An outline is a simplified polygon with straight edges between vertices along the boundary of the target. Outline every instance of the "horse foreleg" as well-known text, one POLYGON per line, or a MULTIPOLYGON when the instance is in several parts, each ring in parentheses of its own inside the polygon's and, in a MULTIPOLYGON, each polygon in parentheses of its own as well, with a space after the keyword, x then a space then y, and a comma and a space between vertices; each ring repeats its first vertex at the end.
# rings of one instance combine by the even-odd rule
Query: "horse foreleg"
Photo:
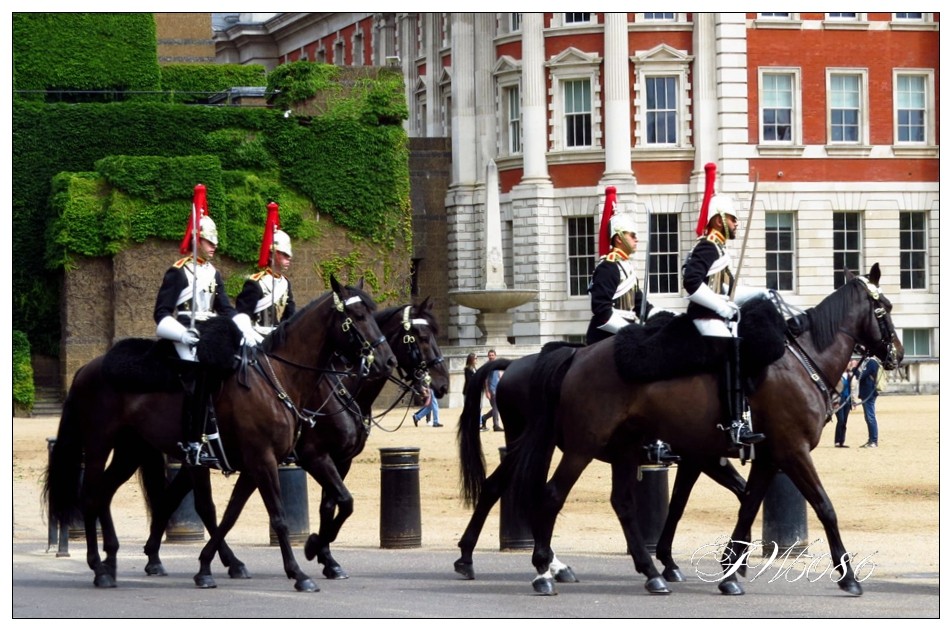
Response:
POLYGON ((98 520, 103 542, 103 550, 106 556, 103 565, 115 582, 117 567, 117 554, 120 546, 111 512, 111 502, 115 493, 134 473, 138 467, 137 461, 130 455, 131 451, 117 448, 114 452, 112 460, 102 475, 101 490, 101 499, 98 509, 98 520))
POLYGON ((564 504, 571 489, 585 468, 591 462, 591 457, 565 453, 559 463, 551 479, 544 487, 531 519, 532 530, 535 543, 532 558, 537 574, 532 583, 535 593, 546 595, 556 594, 551 568, 551 564, 554 558, 551 542, 555 521, 564 504))
POLYGON ((672 556, 672 545, 677 526, 683 515, 690 494, 700 474, 700 468, 683 458, 678 464, 667 516, 656 546, 656 558, 664 564, 663 578, 671 582, 685 582, 682 572, 672 556))
POLYGON ((637 508, 634 490, 636 479, 637 465, 632 466, 630 462, 637 461, 637 454, 623 457, 611 463, 612 479, 611 504, 621 524, 629 552, 633 558, 636 570, 647 577, 645 588, 650 594, 669 594, 670 590, 666 582, 657 570, 649 553, 637 522, 637 508))
MULTIPOLYGON (((277 465, 273 461, 270 465, 263 463, 251 471, 255 478, 260 493, 270 518, 270 524, 277 537, 281 551, 287 577, 294 580, 296 590, 306 592, 316 592, 320 590, 314 581, 302 571, 294 556, 289 539, 289 531, 286 523, 278 476, 277 465)), ((230 503, 226 512, 226 520, 231 507, 230 503)))
MULTIPOLYGON (((187 471, 190 478, 190 486, 194 492, 194 503, 196 512, 210 535, 214 535, 218 527, 216 509, 211 492, 210 469, 203 467, 189 467, 187 471)), ((237 558, 225 539, 222 539, 218 552, 219 557, 223 565, 228 568, 229 577, 233 579, 250 579, 251 577, 244 563, 237 558)))
POLYGON ((458 544, 461 550, 461 557, 455 561, 454 568, 457 573, 470 580, 475 578, 472 555, 486 520, 492 508, 499 500, 504 488, 508 485, 511 478, 511 466, 506 464, 507 460, 503 459, 499 467, 485 479, 479 498, 469 522, 458 544))
POLYGON ((307 560, 317 559, 324 567, 323 574, 327 579, 345 579, 349 577, 347 573, 333 557, 330 551, 330 544, 335 541, 344 523, 353 512, 353 498, 342 481, 351 466, 349 461, 338 467, 328 455, 316 457, 301 458, 301 464, 321 486, 322 492, 319 510, 320 524, 318 533, 311 533, 305 544, 304 551, 307 560))
POLYGON ((730 539, 725 547, 720 563, 725 575, 718 585, 720 592, 726 595, 743 595, 744 591, 737 578, 737 573, 746 563, 751 550, 751 535, 752 525, 758 513, 769 486, 777 471, 776 465, 764 455, 753 460, 749 477, 747 481, 736 523, 730 539))
POLYGON ((815 511, 829 540, 832 565, 842 575, 837 584, 841 589, 854 596, 862 596, 863 590, 855 575, 847 552, 842 541, 834 508, 822 485, 810 455, 805 456, 783 464, 782 469, 799 490, 815 511))
POLYGON ((103 504, 102 496, 103 490, 103 460, 87 456, 85 467, 83 471, 82 494, 82 510, 87 549, 87 564, 94 574, 94 585, 101 588, 116 588, 116 578, 114 573, 103 563, 100 555, 97 528, 98 520, 103 504))
POLYGON ((242 473, 238 478, 227 506, 221 523, 213 533, 199 555, 200 567, 199 571, 194 577, 195 584, 200 588, 215 588, 216 584, 212 575, 210 566, 226 535, 234 525, 248 499, 257 487, 256 482, 251 475, 242 473))

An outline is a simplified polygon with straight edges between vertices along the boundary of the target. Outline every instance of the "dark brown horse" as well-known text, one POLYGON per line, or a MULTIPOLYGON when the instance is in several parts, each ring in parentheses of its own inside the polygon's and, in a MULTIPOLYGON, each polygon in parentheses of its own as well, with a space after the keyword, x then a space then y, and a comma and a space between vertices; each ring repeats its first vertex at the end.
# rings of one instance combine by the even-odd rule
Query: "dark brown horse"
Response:
MULTIPOLYGON (((638 529, 632 488, 633 467, 645 438, 654 437, 670 442, 676 452, 688 458, 727 453, 729 438, 717 427, 720 417, 717 380, 706 374, 643 384, 627 382, 615 367, 612 338, 585 348, 562 348, 540 356, 527 395, 543 408, 530 416, 528 428, 511 450, 519 498, 529 502, 535 546, 532 561, 538 574, 532 585, 538 593, 554 594, 554 584, 549 571, 552 555, 550 543, 555 520, 577 478, 595 457, 612 463, 612 504, 625 532, 637 571, 647 576, 646 589, 657 594, 670 590, 653 564, 638 529), (556 445, 564 453, 549 482, 545 481, 556 445)), ((856 347, 879 358, 886 369, 896 369, 904 354, 890 318, 891 304, 877 287, 881 271, 876 263, 866 278, 846 273, 847 282, 808 312, 808 326, 797 335, 787 334, 786 353, 766 368, 764 378, 749 398, 755 430, 765 433, 767 440, 757 445, 738 518, 722 558, 723 578, 718 586, 723 594, 743 594, 736 575, 746 557, 752 525, 773 476, 781 469, 805 497, 823 524, 842 589, 855 596, 862 593, 839 532, 835 511, 819 479, 810 455, 833 411, 834 386, 856 347)))
MULTIPOLYGON (((427 383, 438 397, 448 392, 449 376, 437 342, 438 326, 432 311, 432 301, 428 299, 418 305, 406 304, 374 313, 374 317, 396 358, 399 378, 389 374, 366 376, 353 373, 339 356, 333 360, 318 386, 320 405, 316 410, 301 410, 309 420, 303 424, 294 452, 296 462, 321 485, 320 530, 309 537, 304 552, 309 561, 315 557, 324 565, 323 573, 329 580, 349 577, 330 552, 329 545, 335 541, 343 524, 353 512, 353 498, 343 482, 353 461, 364 449, 372 424, 372 407, 387 381, 393 381, 406 392, 427 383)), ((178 474, 163 496, 161 481, 147 484, 147 479, 163 475, 161 470, 149 474, 143 465, 143 484, 147 499, 154 510, 149 539, 144 548, 148 559, 145 569, 148 575, 166 575, 159 554, 168 519, 194 484, 201 484, 201 488, 196 487, 196 509, 201 515, 210 514, 210 523, 202 517, 210 533, 216 532, 213 503, 208 509, 207 499, 210 495, 208 469, 186 469, 194 474, 178 474)), ((219 555, 233 577, 249 577, 244 566, 223 542, 219 555)))
MULTIPOLYGON (((511 482, 514 459, 506 457, 487 478, 480 434, 480 403, 483 396, 483 385, 493 370, 505 370, 505 377, 498 382, 497 400, 507 445, 511 445, 523 432, 537 402, 523 394, 529 390, 531 376, 539 357, 537 353, 517 359, 496 359, 481 366, 471 378, 458 426, 461 482, 464 500, 467 505, 475 505, 473 514, 458 544, 462 555, 454 563, 455 571, 467 579, 474 579, 473 552, 490 511, 511 482)), ((664 565, 663 575, 668 581, 681 582, 685 578, 672 556, 672 543, 691 491, 702 472, 741 499, 746 482, 732 465, 717 454, 712 453, 703 458, 681 458, 678 465, 667 518, 656 545, 656 556, 664 565)), ((554 579, 559 582, 577 582, 573 569, 553 558, 552 571, 554 579)), ((626 462, 636 467, 640 461, 626 462)))
MULTIPOLYGON (((194 580, 201 587, 214 587, 209 564, 252 491, 258 487, 280 544, 285 572, 299 591, 316 591, 316 585, 300 568, 291 551, 280 493, 277 466, 291 452, 301 419, 297 410, 311 406, 316 388, 336 352, 371 373, 386 373, 396 362, 372 315, 376 304, 359 288, 341 285, 331 277, 332 290, 306 306, 275 330, 260 347, 268 367, 263 370, 248 369, 229 376, 214 397, 219 429, 229 465, 241 473, 222 521, 200 554, 200 569, 194 580)), ((44 491, 52 514, 61 522, 70 522, 78 510, 83 515, 87 544, 87 562, 94 573, 95 586, 115 587, 118 543, 109 505, 119 476, 129 470, 129 464, 106 474, 105 463, 116 444, 126 448, 119 454, 126 463, 132 459, 130 447, 142 442, 150 446, 146 456, 153 460, 157 450, 172 456, 180 456, 182 395, 178 393, 134 393, 118 389, 104 374, 102 356, 78 370, 66 400, 56 441, 50 459, 44 491), (97 519, 102 529, 106 562, 100 559, 96 530, 97 519), (77 483, 82 469, 82 489, 77 483)))

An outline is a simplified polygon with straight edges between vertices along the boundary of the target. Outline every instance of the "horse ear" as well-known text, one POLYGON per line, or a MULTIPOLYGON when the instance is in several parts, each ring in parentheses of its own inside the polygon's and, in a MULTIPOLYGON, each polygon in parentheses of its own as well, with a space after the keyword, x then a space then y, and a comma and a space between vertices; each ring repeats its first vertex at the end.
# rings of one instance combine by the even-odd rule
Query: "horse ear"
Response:
POLYGON ((852 280, 855 276, 856 275, 852 272, 846 267, 843 268, 843 272, 845 279, 845 281, 848 282, 852 280))
POLYGON ((332 273, 330 277, 331 288, 334 292, 339 294, 341 288, 339 283, 336 278, 332 273))
POLYGON ((871 284, 878 285, 880 280, 881 274, 880 270, 879 263, 876 262, 872 267, 868 275, 868 278, 871 284))
POLYGON ((416 309, 420 312, 425 312, 431 310, 433 305, 432 298, 428 295, 423 301, 416 309))
POLYGON ((356 286, 357 289, 363 290, 364 286, 364 279, 362 276, 359 280, 359 281, 356 286))

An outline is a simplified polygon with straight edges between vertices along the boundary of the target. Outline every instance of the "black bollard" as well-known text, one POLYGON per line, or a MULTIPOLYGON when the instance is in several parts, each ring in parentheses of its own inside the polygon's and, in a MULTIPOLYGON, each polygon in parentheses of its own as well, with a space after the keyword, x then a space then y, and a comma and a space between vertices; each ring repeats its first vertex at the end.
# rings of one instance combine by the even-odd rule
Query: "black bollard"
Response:
MULTIPOLYGON (((499 532, 500 550, 515 550, 532 549, 534 545, 534 540, 529 522, 527 517, 515 502, 513 488, 511 484, 503 491, 500 501, 500 528, 499 532)), ((504 459, 507 453, 507 446, 499 446, 500 461, 504 459)))
MULTIPOLYGON (((177 543, 200 542, 205 541, 204 526, 195 509, 193 491, 189 491, 170 517, 166 531, 166 543, 177 543)), ((168 460, 166 464, 166 478, 170 483, 181 472, 182 464, 177 461, 168 460)))
POLYGON ((657 545, 668 514, 669 503, 668 466, 640 466, 638 470, 638 477, 635 483, 634 492, 637 510, 637 522, 648 551, 652 554, 656 552, 657 545))
MULTIPOLYGON (((308 475, 304 469, 296 465, 280 465, 278 471, 281 497, 284 508, 285 522, 288 528, 289 540, 291 544, 302 544, 306 541, 310 534, 309 504, 307 482, 308 475)), ((279 542, 275 530, 269 526, 270 546, 278 546, 279 542)))
POLYGON ((804 497, 785 473, 780 470, 773 479, 765 495, 763 505, 763 556, 771 556, 774 551, 773 542, 778 548, 778 553, 782 554, 791 549, 794 554, 804 550, 808 547, 808 535, 806 515, 806 502, 804 497))
POLYGON ((419 470, 419 447, 394 447, 392 448, 380 448, 381 458, 380 544, 381 548, 392 548, 396 549, 421 547, 421 524, 419 470))
MULTIPOLYGON (((56 557, 71 557, 68 549, 69 543, 69 526, 61 523, 55 519, 50 511, 48 511, 48 542, 47 553, 54 543, 57 547, 56 557)), ((48 454, 51 458, 53 447, 56 442, 56 438, 47 438, 48 446, 48 454)))

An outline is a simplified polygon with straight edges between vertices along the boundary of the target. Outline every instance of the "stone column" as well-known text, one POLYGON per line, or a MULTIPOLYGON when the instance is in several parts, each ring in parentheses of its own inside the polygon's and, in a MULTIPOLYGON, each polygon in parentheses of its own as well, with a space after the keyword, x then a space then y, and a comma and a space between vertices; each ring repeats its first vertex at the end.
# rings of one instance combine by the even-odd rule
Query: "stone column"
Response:
POLYGON ((474 28, 475 104, 477 148, 475 171, 479 176, 485 173, 488 161, 495 159, 497 152, 496 132, 498 109, 492 71, 496 59, 494 42, 496 13, 476 13, 474 28))
MULTIPOLYGON (((452 117, 453 185, 474 185, 478 180, 476 152, 480 146, 477 136, 475 93, 475 69, 474 13, 452 13, 452 117)), ((435 67, 430 75, 435 80, 435 67)))
POLYGON ((631 165, 631 111, 630 68, 627 21, 627 13, 605 13, 604 36, 605 47, 604 62, 605 128, 605 171, 602 179, 602 183, 630 182, 634 177, 631 165))
POLYGON ((693 14, 695 23, 693 34, 695 57, 694 70, 692 78, 693 102, 695 161, 693 170, 694 188, 699 184, 699 192, 703 194, 704 178, 704 165, 709 162, 717 162, 719 157, 717 88, 716 84, 717 58, 715 38, 715 13, 698 12, 693 14))
POLYGON ((539 183, 550 182, 547 166, 547 94, 545 76, 545 61, 543 23, 543 13, 524 13, 522 20, 522 116, 524 136, 523 141, 524 156, 523 161, 523 183, 539 183))

